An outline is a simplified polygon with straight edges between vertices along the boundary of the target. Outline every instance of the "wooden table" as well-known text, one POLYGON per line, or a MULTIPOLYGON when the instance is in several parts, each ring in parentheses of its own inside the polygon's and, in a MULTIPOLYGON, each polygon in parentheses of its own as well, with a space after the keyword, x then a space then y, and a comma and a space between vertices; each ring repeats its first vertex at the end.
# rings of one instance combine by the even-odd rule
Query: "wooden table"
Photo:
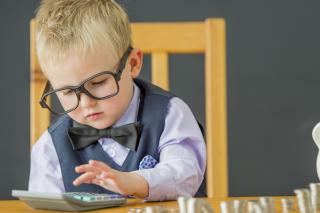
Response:
MULTIPOLYGON (((132 208, 139 208, 147 206, 162 206, 172 208, 178 208, 177 201, 161 202, 147 202, 145 203, 141 200, 133 199, 129 199, 127 205, 120 207, 116 207, 97 210, 87 212, 94 213, 108 213, 112 212, 117 213, 126 213, 132 208)), ((21 201, 13 200, 15 201, 0 201, 0 213, 37 213, 62 212, 60 211, 38 210, 34 210, 21 201)), ((220 207, 219 205, 221 201, 232 200, 238 199, 241 200, 254 200, 259 199, 256 197, 234 197, 230 198, 205 198, 212 206, 216 212, 220 212, 220 207)), ((281 212, 281 203, 280 199, 285 197, 274 197, 275 203, 277 210, 277 212, 281 212)))

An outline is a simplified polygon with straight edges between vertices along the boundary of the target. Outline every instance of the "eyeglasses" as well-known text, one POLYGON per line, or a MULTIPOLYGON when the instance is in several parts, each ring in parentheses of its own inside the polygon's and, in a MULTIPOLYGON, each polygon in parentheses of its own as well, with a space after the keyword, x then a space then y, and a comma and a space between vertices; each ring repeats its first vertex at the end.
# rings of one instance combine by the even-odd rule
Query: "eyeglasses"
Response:
POLYGON ((83 93, 93 99, 97 100, 101 100, 111 98, 119 93, 119 82, 121 78, 121 75, 125 67, 126 63, 131 51, 132 51, 132 47, 129 47, 121 58, 119 62, 118 68, 116 72, 108 71, 104 71, 94 75, 90 77, 82 82, 77 86, 68 86, 53 90, 51 85, 49 81, 47 81, 46 85, 41 98, 39 102, 42 108, 47 108, 51 112, 56 115, 62 115, 70 112, 74 110, 79 106, 80 98, 80 94, 83 93), (56 104, 50 104, 50 101, 54 102, 56 104))

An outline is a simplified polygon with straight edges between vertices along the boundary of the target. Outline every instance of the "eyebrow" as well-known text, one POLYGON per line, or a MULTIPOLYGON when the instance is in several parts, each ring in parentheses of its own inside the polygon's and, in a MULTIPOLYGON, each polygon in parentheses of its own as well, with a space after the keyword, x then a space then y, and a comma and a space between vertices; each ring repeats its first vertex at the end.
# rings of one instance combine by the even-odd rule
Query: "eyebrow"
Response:
POLYGON ((55 89, 49 80, 52 89, 54 90, 66 88, 77 87, 87 80, 93 76, 94 76, 100 73, 108 71, 114 73, 114 74, 118 71, 118 67, 120 63, 120 61, 113 66, 116 67, 108 70, 107 69, 100 71, 96 72, 85 78, 80 81, 80 83, 78 83, 75 85, 66 85, 60 86, 56 88, 55 89))

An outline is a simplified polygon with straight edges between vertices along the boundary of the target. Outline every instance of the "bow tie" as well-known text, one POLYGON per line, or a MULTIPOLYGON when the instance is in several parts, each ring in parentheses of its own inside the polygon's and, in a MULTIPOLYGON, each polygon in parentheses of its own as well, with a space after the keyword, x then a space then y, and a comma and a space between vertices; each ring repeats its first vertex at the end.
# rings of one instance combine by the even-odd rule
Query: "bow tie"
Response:
POLYGON ((99 130, 89 126, 76 127, 72 127, 68 128, 68 134, 69 138, 74 150, 78 150, 84 148, 97 141, 101 138, 111 138, 120 144, 130 149, 131 150, 136 151, 138 146, 138 142, 142 126, 138 123, 140 122, 136 122, 113 128, 108 128, 99 130))

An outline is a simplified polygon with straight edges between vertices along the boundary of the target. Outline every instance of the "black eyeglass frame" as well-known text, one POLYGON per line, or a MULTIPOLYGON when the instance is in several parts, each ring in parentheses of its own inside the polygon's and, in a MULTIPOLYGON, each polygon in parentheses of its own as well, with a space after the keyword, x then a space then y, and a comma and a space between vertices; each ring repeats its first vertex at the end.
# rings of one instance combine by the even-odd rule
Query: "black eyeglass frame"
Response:
POLYGON ((49 90, 53 88, 52 87, 49 81, 46 82, 46 85, 40 100, 39 103, 40 104, 42 108, 46 108, 52 113, 56 115, 63 115, 68 113, 74 110, 79 106, 80 100, 80 94, 83 93, 96 100, 101 100, 110 98, 116 96, 119 92, 119 83, 117 83, 121 80, 121 76, 126 64, 128 58, 133 48, 130 45, 128 48, 121 58, 119 62, 119 65, 116 72, 108 71, 103 71, 94 75, 83 81, 77 86, 68 86, 53 90, 49 90), (87 82, 103 74, 108 74, 112 75, 116 82, 117 87, 117 91, 114 93, 104 97, 98 98, 100 97, 96 97, 89 92, 84 86, 87 82), (69 110, 65 111, 61 113, 58 113, 52 110, 51 108, 46 102, 47 97, 52 94, 65 89, 69 89, 71 90, 76 94, 78 102, 76 106, 73 108, 69 110))

